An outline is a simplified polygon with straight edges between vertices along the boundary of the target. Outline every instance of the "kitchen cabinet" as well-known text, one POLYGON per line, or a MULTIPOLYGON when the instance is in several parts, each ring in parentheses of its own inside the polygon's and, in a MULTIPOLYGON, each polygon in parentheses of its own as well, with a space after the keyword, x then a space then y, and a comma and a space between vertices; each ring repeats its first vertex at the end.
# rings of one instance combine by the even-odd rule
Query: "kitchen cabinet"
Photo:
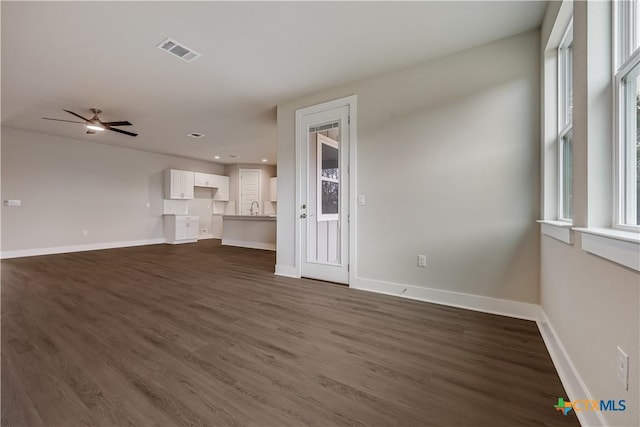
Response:
POLYGON ((167 169, 165 172, 165 199, 193 199, 194 195, 194 172, 171 169, 167 169))
POLYGON ((277 202, 277 177, 271 177, 270 180, 270 201, 273 202, 277 202))
POLYGON ((218 179, 218 175, 209 174, 205 173, 195 172, 194 177, 195 186, 213 188, 217 188, 218 179))
POLYGON ((177 215, 165 215, 164 220, 165 238, 167 243, 176 244, 197 242, 199 233, 199 216, 177 215))
POLYGON ((217 201, 229 201, 229 177, 219 175, 202 173, 196 172, 194 178, 195 186, 201 187, 205 187, 217 189, 212 200, 217 201))
POLYGON ((217 190, 214 196, 213 201, 229 201, 229 176, 222 176, 216 175, 217 182, 217 190))

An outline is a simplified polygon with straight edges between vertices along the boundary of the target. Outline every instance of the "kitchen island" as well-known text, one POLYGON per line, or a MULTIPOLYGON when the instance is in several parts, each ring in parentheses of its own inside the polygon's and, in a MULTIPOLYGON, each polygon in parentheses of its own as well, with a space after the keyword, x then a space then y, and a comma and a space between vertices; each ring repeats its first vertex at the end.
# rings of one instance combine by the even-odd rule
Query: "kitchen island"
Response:
POLYGON ((258 249, 271 250, 276 251, 276 217, 269 215, 223 215, 223 228, 222 245, 234 246, 258 249))

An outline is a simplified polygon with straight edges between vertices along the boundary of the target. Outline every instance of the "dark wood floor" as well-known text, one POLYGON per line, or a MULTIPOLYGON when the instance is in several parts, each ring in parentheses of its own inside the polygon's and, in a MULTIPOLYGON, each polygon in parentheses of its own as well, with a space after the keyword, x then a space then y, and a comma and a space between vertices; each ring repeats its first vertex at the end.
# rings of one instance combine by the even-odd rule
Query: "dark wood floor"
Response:
POLYGON ((2 261, 2 426, 310 426, 450 426, 579 425, 573 413, 566 417, 552 408, 558 397, 566 397, 534 322, 530 322, 363 292, 315 281, 274 277, 274 253, 221 246, 216 240, 178 246, 163 245, 15 259, 2 261))

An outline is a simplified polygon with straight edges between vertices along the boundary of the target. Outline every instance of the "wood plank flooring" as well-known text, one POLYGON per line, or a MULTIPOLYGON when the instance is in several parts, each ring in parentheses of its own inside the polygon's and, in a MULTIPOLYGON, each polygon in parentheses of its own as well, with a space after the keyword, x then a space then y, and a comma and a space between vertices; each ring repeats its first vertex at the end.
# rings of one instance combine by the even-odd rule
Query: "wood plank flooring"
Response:
POLYGON ((275 256, 270 252, 220 246, 219 241, 209 240, 187 245, 162 245, 2 260, 2 363, 2 426, 450 426, 579 425, 573 413, 566 417, 552 408, 558 397, 566 397, 534 322, 530 322, 374 294, 316 281, 273 276, 275 256))

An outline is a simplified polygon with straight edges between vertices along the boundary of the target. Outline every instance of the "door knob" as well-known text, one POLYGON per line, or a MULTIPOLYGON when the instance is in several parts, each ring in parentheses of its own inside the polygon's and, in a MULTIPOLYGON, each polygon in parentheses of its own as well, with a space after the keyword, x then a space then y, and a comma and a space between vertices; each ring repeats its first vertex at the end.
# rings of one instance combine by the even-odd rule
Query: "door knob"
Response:
POLYGON ((304 219, 308 216, 306 215, 308 214, 304 213, 300 215, 300 218, 304 219))

